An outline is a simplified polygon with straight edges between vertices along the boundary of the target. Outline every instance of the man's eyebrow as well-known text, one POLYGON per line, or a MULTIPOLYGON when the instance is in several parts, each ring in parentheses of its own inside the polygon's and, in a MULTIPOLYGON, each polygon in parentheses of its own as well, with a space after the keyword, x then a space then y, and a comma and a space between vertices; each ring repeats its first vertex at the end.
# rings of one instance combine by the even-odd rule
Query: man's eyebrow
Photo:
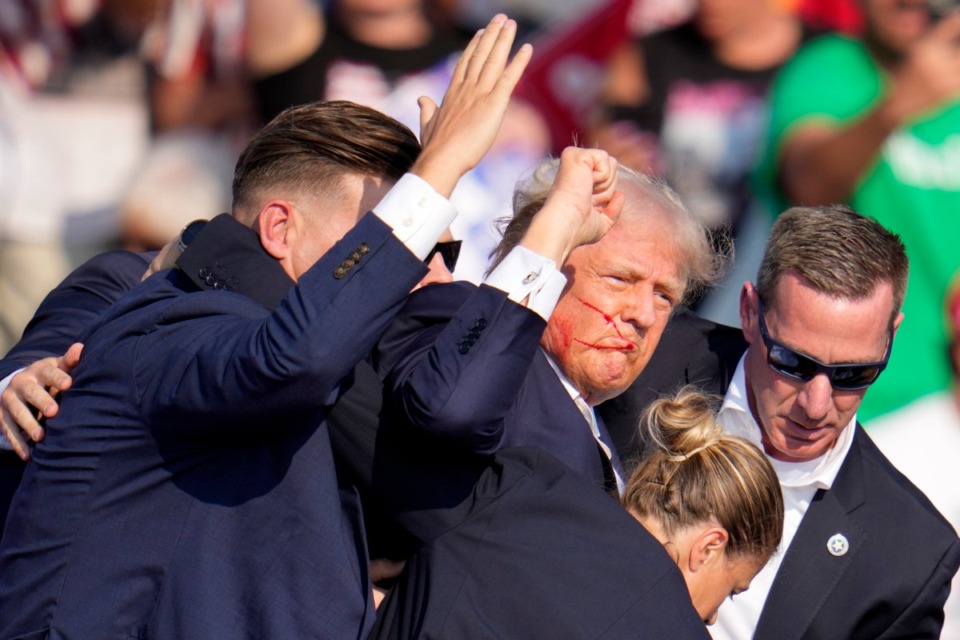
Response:
POLYGON ((679 279, 663 279, 658 286, 668 294, 679 299, 684 294, 686 287, 686 281, 679 279))

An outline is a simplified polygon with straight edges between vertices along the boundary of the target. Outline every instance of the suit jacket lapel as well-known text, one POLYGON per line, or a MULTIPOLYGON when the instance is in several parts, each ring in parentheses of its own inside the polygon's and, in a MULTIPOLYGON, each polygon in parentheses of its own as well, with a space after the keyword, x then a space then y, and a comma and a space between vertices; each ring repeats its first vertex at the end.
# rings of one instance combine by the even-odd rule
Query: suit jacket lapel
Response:
POLYGON ((522 396, 517 404, 517 413, 511 419, 523 422, 521 428, 510 429, 511 433, 522 434, 522 441, 513 441, 509 436, 504 445, 537 446, 544 449, 600 487, 604 487, 604 475, 599 449, 584 416, 571 398, 542 351, 538 350, 531 365, 531 371, 521 391, 522 396))
POLYGON ((830 491, 819 490, 810 505, 776 575, 759 621, 754 637, 787 640, 802 638, 820 610, 829 600, 835 587, 862 548, 868 534, 856 522, 852 514, 866 499, 859 438, 855 436, 854 441, 830 491), (847 550, 840 555, 835 555, 828 549, 828 542, 838 533, 847 540, 847 550))

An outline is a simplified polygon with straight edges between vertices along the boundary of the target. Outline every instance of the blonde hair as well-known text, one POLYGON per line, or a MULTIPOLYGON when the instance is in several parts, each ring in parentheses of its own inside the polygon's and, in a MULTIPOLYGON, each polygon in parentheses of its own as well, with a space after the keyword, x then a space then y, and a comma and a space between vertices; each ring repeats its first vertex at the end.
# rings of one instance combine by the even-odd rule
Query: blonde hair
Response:
POLYGON ((629 480, 623 498, 624 507, 637 516, 654 518, 667 536, 672 536, 693 525, 716 520, 729 534, 726 551, 734 556, 768 558, 779 545, 782 535, 784 508, 780 484, 773 467, 763 452, 745 439, 724 433, 715 420, 714 399, 690 387, 684 387, 675 397, 657 400, 646 411, 640 425, 646 446, 645 454, 629 480))

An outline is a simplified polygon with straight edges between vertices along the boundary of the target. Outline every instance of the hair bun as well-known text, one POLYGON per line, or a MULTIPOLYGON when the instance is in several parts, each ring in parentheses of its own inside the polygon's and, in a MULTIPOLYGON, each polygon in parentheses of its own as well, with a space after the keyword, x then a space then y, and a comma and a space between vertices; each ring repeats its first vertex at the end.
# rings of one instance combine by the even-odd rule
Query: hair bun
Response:
POLYGON ((717 398, 706 394, 691 386, 685 386, 673 398, 662 398, 651 403, 642 420, 643 434, 648 444, 657 447, 673 462, 682 462, 697 454, 718 444, 724 433, 714 420, 717 398))

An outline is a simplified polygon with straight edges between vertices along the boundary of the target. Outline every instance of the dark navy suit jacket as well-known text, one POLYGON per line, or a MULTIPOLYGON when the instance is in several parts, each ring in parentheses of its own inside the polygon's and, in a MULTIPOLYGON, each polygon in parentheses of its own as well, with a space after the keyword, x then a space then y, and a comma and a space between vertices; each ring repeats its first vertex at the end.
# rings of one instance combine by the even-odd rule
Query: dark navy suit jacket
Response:
POLYGON ((763 609, 754 638, 763 640, 799 640, 925 638, 938 639, 943 622, 943 605, 949 593, 951 580, 960 565, 960 541, 950 524, 938 513, 929 500, 884 457, 860 426, 831 489, 816 494, 784 558, 763 609), (849 551, 837 557, 828 552, 827 541, 839 532, 848 540, 849 551))
POLYGON ((0 549, 0 637, 158 638, 212 638, 361 637, 371 616, 365 550, 356 501, 336 476, 323 417, 356 363, 368 351, 425 268, 375 216, 367 216, 291 288, 272 315, 261 303, 230 290, 198 291, 191 277, 219 287, 242 288, 239 271, 223 263, 208 263, 205 275, 176 271, 151 278, 108 310, 84 339, 86 347, 72 387, 62 398, 62 412, 48 424, 48 437, 37 445, 14 501, 0 549), (333 270, 363 246, 363 258, 340 279, 333 270))
MULTIPOLYGON (((0 362, 0 379, 42 358, 62 355, 99 316, 111 304, 138 284, 154 254, 113 251, 93 257, 65 278, 43 301, 25 330, 22 338, 0 362)), ((0 451, 0 535, 2 533, 10 503, 23 473, 24 463, 11 451, 0 451)))
POLYGON ((674 640, 710 638, 692 603, 681 573, 662 545, 611 497, 541 449, 509 448, 501 450, 489 465, 471 470, 468 465, 446 471, 429 461, 409 466, 399 489, 408 496, 406 483, 438 487, 449 496, 448 504, 425 504, 394 514, 400 523, 416 538, 421 550, 408 561, 405 571, 377 612, 377 624, 371 638, 405 640, 412 638, 541 638, 579 640, 584 638, 674 640))
MULTIPOLYGON (((490 286, 456 282, 442 285, 431 285, 413 293, 377 346, 373 363, 385 378, 385 410, 390 428, 410 428, 434 438, 434 445, 477 454, 489 454, 507 446, 535 446, 546 451, 601 488, 606 482, 602 454, 586 421, 538 346, 546 322, 537 314, 509 300, 506 293, 490 286)), ((610 444, 609 435, 600 420, 600 435, 610 444)))

